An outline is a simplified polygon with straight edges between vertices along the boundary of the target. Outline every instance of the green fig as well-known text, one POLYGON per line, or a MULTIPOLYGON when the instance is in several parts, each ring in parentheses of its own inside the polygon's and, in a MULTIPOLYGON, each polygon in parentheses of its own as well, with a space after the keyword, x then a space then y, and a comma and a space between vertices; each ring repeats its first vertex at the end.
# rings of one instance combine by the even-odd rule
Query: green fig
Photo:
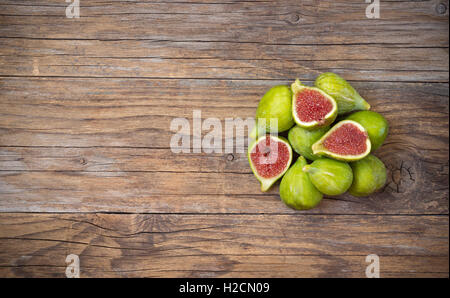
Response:
POLYGON ((349 189, 349 193, 354 196, 360 197, 369 195, 379 190, 385 185, 387 176, 386 172, 386 168, 382 161, 373 155, 368 155, 367 157, 361 160, 354 162, 350 164, 353 171, 353 175, 354 177, 352 185, 349 189))
POLYGON ((370 106, 349 83, 345 79, 334 73, 328 72, 320 75, 316 78, 315 82, 315 86, 322 90, 333 97, 336 101, 338 106, 338 114, 344 114, 356 110, 369 110, 370 106))
POLYGON ((388 134, 389 126, 387 120, 383 116, 378 113, 371 111, 360 111, 350 115, 346 119, 355 121, 362 125, 367 131, 371 142, 372 147, 371 150, 372 152, 381 146, 386 138, 388 134))
POLYGON ((316 160, 321 156, 313 154, 311 147, 314 143, 318 140, 328 131, 329 127, 322 127, 315 130, 308 130, 297 125, 290 129, 288 135, 288 139, 294 151, 301 155, 310 160, 316 160))
POLYGON ((291 89, 287 86, 280 85, 272 87, 269 91, 267 91, 260 101, 256 113, 256 122, 260 125, 265 122, 266 132, 282 132, 288 130, 295 124, 292 115, 292 94, 291 89), (277 128, 271 126, 271 119, 275 119, 277 122, 277 128), (260 121, 262 119, 265 121, 260 121))
POLYGON ((298 79, 290 86, 293 93, 292 100, 292 108, 293 118, 297 125, 307 129, 315 129, 319 127, 325 127, 333 123, 337 116, 337 104, 333 97, 332 97, 318 88, 305 86, 298 79))
POLYGON ((308 174, 303 171, 303 168, 307 163, 304 157, 300 156, 295 163, 286 173, 283 177, 280 184, 280 196, 283 202, 289 207, 300 210, 310 209, 316 206, 321 200, 323 196, 310 181, 308 174))
POLYGON ((314 161, 312 164, 306 165, 302 169, 307 172, 311 181, 318 190, 325 195, 334 196, 340 195, 346 192, 352 184, 353 178, 353 173, 351 167, 345 162, 343 162, 326 158, 322 158, 314 161))

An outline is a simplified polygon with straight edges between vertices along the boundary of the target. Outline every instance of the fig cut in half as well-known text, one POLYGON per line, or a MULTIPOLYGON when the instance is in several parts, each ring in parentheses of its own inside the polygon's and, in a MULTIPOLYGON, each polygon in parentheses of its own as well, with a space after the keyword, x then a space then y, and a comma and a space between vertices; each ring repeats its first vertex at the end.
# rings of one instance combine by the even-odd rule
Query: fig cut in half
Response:
POLYGON ((292 161, 292 155, 293 157, 292 149, 287 140, 282 137, 279 137, 271 135, 265 135, 261 137, 251 145, 248 150, 248 158, 252 171, 261 184, 261 190, 264 192, 268 190, 279 178, 281 178, 288 169, 292 161))
POLYGON ((292 101, 292 112, 294 120, 301 127, 308 129, 313 129, 330 125, 337 117, 337 104, 334 98, 318 88, 305 86, 297 79, 291 86, 293 94, 292 101))
POLYGON ((335 125, 324 135, 316 142, 312 146, 312 150, 314 154, 323 155, 339 160, 346 161, 354 161, 359 160, 367 156, 371 150, 371 143, 367 132, 361 124, 351 120, 344 120, 339 122, 335 125))

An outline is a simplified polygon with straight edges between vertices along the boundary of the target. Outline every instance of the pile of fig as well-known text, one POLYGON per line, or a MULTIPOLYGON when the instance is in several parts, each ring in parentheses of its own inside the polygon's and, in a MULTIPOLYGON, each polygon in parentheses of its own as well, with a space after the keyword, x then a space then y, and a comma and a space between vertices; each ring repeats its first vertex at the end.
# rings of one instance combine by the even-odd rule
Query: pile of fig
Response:
POLYGON ((282 201, 290 207, 301 210, 313 208, 320 202, 323 196, 338 196, 348 192, 354 196, 360 197, 367 196, 381 189, 386 184, 386 168, 382 161, 372 153, 383 144, 389 129, 388 123, 383 116, 370 110, 370 106, 348 82, 337 74, 327 72, 317 77, 313 87, 302 84, 298 79, 290 86, 274 86, 260 100, 256 113, 256 124, 251 136, 254 140, 248 147, 248 158, 252 171, 260 182, 262 191, 267 191, 277 180, 281 179, 279 190, 282 201), (299 155, 291 167, 295 152, 299 155))

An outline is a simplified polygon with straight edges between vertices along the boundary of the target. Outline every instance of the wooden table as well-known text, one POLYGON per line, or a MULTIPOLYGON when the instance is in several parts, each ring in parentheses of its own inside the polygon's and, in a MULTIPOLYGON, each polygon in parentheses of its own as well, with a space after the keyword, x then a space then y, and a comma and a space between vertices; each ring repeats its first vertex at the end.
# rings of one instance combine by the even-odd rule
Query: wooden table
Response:
POLYGON ((381 277, 448 277, 449 117, 449 35, 448 1, 381 1, 380 19, 368 19, 365 12, 368 4, 362 0, 286 1, 149 1, 81 0, 80 18, 66 18, 66 4, 64 0, 0 1, 0 277, 65 277, 66 255, 75 254, 80 258, 82 277, 365 277, 367 254, 379 255, 381 277), (297 77, 309 85, 320 72, 335 71, 350 81, 370 103, 375 111, 384 114, 392 126, 385 144, 376 153, 388 166, 388 183, 381 193, 365 198, 350 197, 325 198, 316 209, 300 212, 287 208, 279 199, 277 185, 267 193, 261 193, 244 154, 172 153, 169 147, 171 136, 170 123, 174 118, 184 117, 192 121, 193 110, 201 110, 203 118, 216 117, 220 119, 254 117, 259 98, 273 85, 290 83, 297 77))

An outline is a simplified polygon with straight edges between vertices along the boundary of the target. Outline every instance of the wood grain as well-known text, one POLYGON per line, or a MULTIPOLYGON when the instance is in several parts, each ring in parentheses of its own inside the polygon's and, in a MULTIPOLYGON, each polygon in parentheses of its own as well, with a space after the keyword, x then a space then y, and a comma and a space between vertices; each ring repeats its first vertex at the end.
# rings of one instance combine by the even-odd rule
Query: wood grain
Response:
MULTIPOLYGON (((3 145, 0 151, 2 194, 1 211, 82 211, 173 212, 277 213, 292 212, 279 201, 277 186, 267 194, 261 193, 248 165, 245 154, 238 153, 208 154, 173 154, 168 146, 175 132, 170 130, 170 120, 183 116, 191 121, 193 109, 201 109, 203 118, 217 117, 223 122, 227 117, 253 118, 260 95, 275 82, 256 80, 200 80, 94 79, 96 84, 89 84, 93 79, 75 78, 5 78, 2 82, 2 95, 0 102, 3 116, 0 120, 0 140, 3 145)), ((321 207, 309 212, 342 213, 347 214, 364 213, 435 214, 448 213, 448 84, 417 83, 354 82, 354 84, 372 105, 374 110, 383 114, 391 124, 390 134, 385 145, 376 153, 389 167, 389 182, 383 192, 362 200, 345 196, 339 199, 326 199, 321 207)))
POLYGON ((367 19, 365 13, 367 3, 358 0, 344 1, 329 0, 317 2, 313 0, 301 1, 292 0, 280 1, 178 1, 174 3, 167 1, 148 2, 138 1, 90 1, 80 7, 80 19, 69 19, 65 17, 66 4, 56 0, 19 4, 14 1, 3 1, 0 23, 0 35, 8 37, 65 39, 141 39, 191 41, 232 41, 277 44, 345 44, 363 43, 402 44, 426 46, 448 46, 448 13, 440 14, 436 11, 436 4, 440 1, 393 1, 387 2, 381 19, 367 19))
MULTIPOLYGON (((224 122, 225 118, 242 118, 255 117, 255 110, 262 95, 272 86, 278 84, 289 84, 293 80, 277 81, 251 80, 199 80, 195 79, 183 80, 151 79, 61 78, 2 78, 1 83, 1 96, 0 141, 3 146, 52 146, 77 147, 106 146, 169 148, 170 139, 176 131, 170 131, 170 123, 175 118, 181 117, 189 119, 192 125, 193 110, 201 110, 202 119, 214 117, 224 122)), ((390 140, 405 142, 425 150, 448 150, 448 84, 369 82, 355 82, 354 86, 370 103, 373 110, 382 113, 391 124, 390 140)))
POLYGON ((338 277, 364 277, 367 264, 365 260, 367 254, 377 254, 380 258, 380 273, 382 277, 424 277, 435 276, 448 277, 448 216, 345 216, 255 215, 154 215, 94 214, 1 214, 0 224, 8 228, 0 230, 0 275, 9 277, 22 276, 63 277, 66 265, 64 260, 68 254, 76 254, 80 256, 81 277, 101 276, 192 277, 317 277, 329 276, 331 272, 338 277))
POLYGON ((349 80, 368 81, 397 81, 448 82, 448 60, 443 62, 443 57, 448 57, 448 49, 444 47, 415 47, 400 45, 303 45, 262 45, 257 43, 217 42, 184 42, 144 40, 81 40, 25 40, 16 38, 0 39, 0 47, 4 49, 0 54, 0 75, 18 76, 97 77, 194 78, 223 79, 267 79, 276 80, 299 77, 303 80, 314 80, 321 72, 334 71, 339 73, 349 80))
POLYGON ((271 1, 198 0, 168 1, 101 0, 81 1, 81 18, 71 19, 65 17, 66 2, 60 0, 0 1, 0 277, 64 277, 66 255, 74 253, 81 257, 81 277, 365 277, 366 255, 375 253, 380 256, 382 277, 448 277, 449 115, 448 0, 404 1, 381 1, 381 19, 368 19, 365 15, 367 4, 362 0, 338 1, 291 0, 271 1), (185 117, 192 123, 193 110, 201 110, 203 118, 216 117, 224 124, 225 118, 253 118, 259 99, 273 85, 290 83, 297 77, 309 85, 323 71, 337 72, 346 78, 390 123, 390 133, 384 145, 376 153, 388 167, 388 181, 383 191, 366 198, 356 198, 346 195, 336 198, 325 198, 314 210, 299 212, 288 208, 279 200, 277 184, 267 193, 261 193, 244 154, 238 152, 174 154, 170 149, 170 123, 174 118, 185 117))
MULTIPOLYGON (((64 148, 24 148, 10 147, 0 150, 0 164, 4 170, 0 171, 1 193, 1 210, 11 212, 17 211, 92 212, 106 211, 115 212, 168 212, 197 213, 209 212, 238 213, 296 213, 280 202, 277 184, 267 193, 260 193, 259 184, 249 169, 246 154, 217 155, 205 154, 172 154, 167 149, 85 148, 68 149, 64 148)), ((307 213, 352 214, 378 213, 387 214, 448 214, 448 164, 434 163, 430 156, 421 160, 410 154, 417 152, 411 149, 401 150, 399 144, 385 145, 379 155, 388 166, 388 183, 383 191, 366 198, 354 198, 348 195, 344 195, 337 198, 326 198, 318 207, 307 213)))

